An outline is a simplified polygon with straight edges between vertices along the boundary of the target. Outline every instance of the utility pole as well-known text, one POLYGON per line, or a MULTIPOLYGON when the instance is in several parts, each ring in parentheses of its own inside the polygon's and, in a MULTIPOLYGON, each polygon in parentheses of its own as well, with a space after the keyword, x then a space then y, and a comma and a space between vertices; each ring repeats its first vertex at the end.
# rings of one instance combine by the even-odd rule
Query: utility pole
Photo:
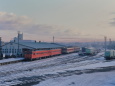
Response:
POLYGON ((1 36, 0 39, 0 59, 2 59, 2 45, 1 36))
POLYGON ((105 41, 107 41, 107 37, 106 36, 104 37, 105 43, 105 53, 106 51, 107 42, 105 41))
POLYGON ((53 37, 53 44, 54 42, 54 35, 53 37))
POLYGON ((18 50, 17 53, 19 57, 19 37, 20 31, 18 31, 18 50))
POLYGON ((109 46, 110 50, 112 47, 111 43, 111 39, 109 39, 109 46))

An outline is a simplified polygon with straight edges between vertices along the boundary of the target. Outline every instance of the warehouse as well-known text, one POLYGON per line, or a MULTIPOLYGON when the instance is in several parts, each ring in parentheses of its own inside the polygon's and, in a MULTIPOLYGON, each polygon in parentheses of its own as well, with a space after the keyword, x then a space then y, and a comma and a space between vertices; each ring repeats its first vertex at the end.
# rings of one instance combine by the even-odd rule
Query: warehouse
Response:
POLYGON ((18 32, 18 33, 17 37, 14 37, 13 40, 9 40, 11 41, 7 43, 3 45, 2 44, 2 49, 1 49, 3 57, 7 57, 12 56, 10 57, 23 56, 24 55, 24 51, 32 49, 37 49, 52 48, 60 48, 64 46, 53 43, 41 42, 42 41, 36 42, 36 40, 24 40, 23 37, 23 33, 18 32))
POLYGON ((63 47, 63 46, 52 43, 41 42, 37 42, 35 41, 33 42, 22 42, 18 43, 14 42, 10 42, 2 46, 2 53, 4 57, 7 56, 19 56, 17 55, 22 56, 23 56, 25 50, 32 49, 38 49, 51 48, 59 48, 63 47))

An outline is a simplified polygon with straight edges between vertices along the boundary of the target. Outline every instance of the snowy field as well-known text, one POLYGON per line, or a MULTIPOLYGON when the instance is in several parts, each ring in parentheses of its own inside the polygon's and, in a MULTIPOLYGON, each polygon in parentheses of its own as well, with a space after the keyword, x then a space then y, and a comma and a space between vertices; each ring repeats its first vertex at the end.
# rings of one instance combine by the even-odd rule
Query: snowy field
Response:
POLYGON ((113 72, 108 72, 94 73, 89 74, 75 75, 65 77, 61 77, 47 80, 42 82, 37 85, 32 85, 35 86, 115 86, 115 71, 111 71, 113 72))
POLYGON ((103 56, 102 58, 103 53, 100 53, 96 56, 89 57, 85 56, 81 57, 76 53, 72 53, 74 54, 63 55, 45 59, 33 61, 31 62, 21 62, 13 64, 5 65, 1 66, 0 69, 0 86, 93 86, 93 84, 95 84, 94 86, 113 86, 114 84, 114 76, 115 71, 114 70, 115 62, 114 60, 110 61, 106 61, 103 56), (110 67, 110 68, 106 68, 106 67, 110 67), (111 70, 109 69, 111 68, 111 70))

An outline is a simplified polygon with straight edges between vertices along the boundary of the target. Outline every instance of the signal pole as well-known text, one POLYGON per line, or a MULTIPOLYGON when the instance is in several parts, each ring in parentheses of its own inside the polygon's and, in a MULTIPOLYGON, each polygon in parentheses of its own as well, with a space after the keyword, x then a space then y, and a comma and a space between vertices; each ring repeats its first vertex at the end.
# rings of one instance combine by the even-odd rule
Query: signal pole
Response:
POLYGON ((53 44, 54 42, 54 35, 53 37, 53 44))
POLYGON ((18 31, 18 52, 17 53, 19 57, 19 37, 20 31, 18 31))
POLYGON ((1 36, 0 39, 0 59, 2 59, 2 45, 1 36))
POLYGON ((109 48, 111 49, 112 48, 111 43, 111 39, 109 39, 109 48))
POLYGON ((106 36, 104 37, 105 43, 105 53, 106 51, 107 42, 105 41, 107 41, 107 37, 106 36))

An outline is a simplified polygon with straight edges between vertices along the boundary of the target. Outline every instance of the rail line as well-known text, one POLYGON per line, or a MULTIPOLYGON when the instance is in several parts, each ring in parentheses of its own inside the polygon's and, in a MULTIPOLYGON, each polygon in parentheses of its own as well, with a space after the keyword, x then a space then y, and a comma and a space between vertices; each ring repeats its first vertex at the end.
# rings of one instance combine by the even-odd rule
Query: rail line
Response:
POLYGON ((4 62, 2 63, 1 61, 0 66, 5 65, 16 63, 24 61, 25 60, 16 60, 14 61, 10 61, 4 62))
POLYGON ((60 72, 56 74, 46 74, 41 76, 31 77, 23 79, 24 78, 22 78, 18 80, 23 82, 20 84, 14 85, 17 86, 28 85, 29 86, 38 84, 42 81, 44 81, 48 79, 56 78, 61 77, 65 77, 73 75, 77 75, 86 74, 98 72, 102 72, 115 70, 115 66, 110 66, 108 67, 103 67, 95 69, 90 69, 86 70, 88 69, 82 70, 75 70, 71 71, 70 69, 70 71, 60 72), (32 85, 29 85, 30 84, 32 85))
MULTIPOLYGON (((93 61, 86 63, 79 63, 79 62, 88 60, 89 59, 94 58, 92 57, 88 57, 84 56, 84 57, 77 56, 73 56, 71 59, 70 57, 64 58, 60 58, 55 59, 56 61, 53 61, 53 63, 48 62, 50 63, 48 64, 37 65, 39 64, 37 63, 35 64, 34 61, 32 61, 34 64, 30 63, 32 64, 28 63, 30 64, 28 65, 29 64, 24 62, 24 67, 23 65, 24 69, 23 70, 20 68, 23 68, 19 66, 21 65, 18 65, 18 69, 4 72, 1 71, 0 74, 0 76, 6 76, 6 73, 8 75, 14 73, 20 73, 24 71, 31 71, 35 69, 45 69, 51 67, 49 68, 55 67, 61 65, 65 65, 69 63, 72 64, 73 63, 77 63, 76 67, 77 65, 77 67, 80 66, 92 64, 100 62, 101 61, 93 61), (57 59, 59 60, 57 61, 57 59)), ((66 65, 64 69, 68 69, 66 67, 66 65)), ((23 64, 22 62, 21 66, 23 64)), ((95 58, 97 58, 96 56, 95 58)))
MULTIPOLYGON (((1 62, 0 65, 0 66, 5 65, 16 63, 20 62, 24 62, 25 60, 24 59, 22 60, 10 61, 5 62, 1 62)), ((63 54, 60 56, 64 56, 68 54, 63 54)), ((36 59, 39 60, 44 59, 42 58, 40 59, 36 59)), ((51 56, 54 57, 56 56, 51 56)), ((32 60, 32 62, 33 62, 33 61, 32 60)))
MULTIPOLYGON (((74 62, 80 62, 80 61, 84 61, 88 59, 93 59, 95 56, 93 56, 93 58, 92 58, 92 55, 91 58, 90 58, 90 56, 78 56, 76 57, 75 55, 74 58, 72 58, 72 56, 69 56, 70 58, 67 58, 67 59, 64 58, 64 60, 61 62, 61 64, 66 64, 66 63, 74 63, 74 62), (73 59, 74 59, 74 60, 73 59)), ((0 63, 0 66, 2 66, 2 65, 8 65, 8 64, 18 63, 18 62, 23 62, 24 60, 8 61, 8 62, 2 62, 2 63, 0 63)), ((63 54, 61 56, 66 56, 63 54)), ((66 54, 67 55, 67 54, 66 54)), ((54 57, 54 56, 53 57, 54 57)), ((62 59, 62 58, 61 59, 62 59)), ((33 62, 33 61, 32 62, 33 62)))
MULTIPOLYGON (((40 75, 36 76, 28 77, 24 78, 20 78, 17 80, 24 82, 21 84, 25 84, 33 82, 37 82, 52 78, 54 78, 62 76, 64 77, 76 74, 78 75, 84 73, 88 73, 99 70, 103 70, 102 69, 98 69, 92 70, 94 69, 84 70, 78 70, 74 69, 76 70, 70 70, 72 69, 66 70, 69 68, 65 66, 64 69, 63 67, 55 70, 62 70, 62 69, 65 71, 63 72, 58 72, 55 74, 45 74, 38 76, 40 75)), ((92 60, 91 57, 88 58, 92 61, 81 63, 78 62, 77 65, 74 65, 73 68, 76 67, 84 66, 97 63, 102 62, 104 61, 100 60, 92 60)), ((23 70, 24 71, 29 71, 27 72, 31 71, 36 68, 39 69, 45 68, 44 69, 48 67, 51 67, 56 68, 52 66, 58 66, 59 64, 58 63, 54 64, 56 65, 52 64, 42 66, 34 67, 23 70)), ((82 60, 87 57, 83 57, 81 58, 77 58, 76 61, 78 60, 79 61, 83 61, 88 60, 88 59, 82 60)), ((12 74, 17 73, 23 72, 21 70, 19 71, 10 72, 11 74, 14 73, 12 74)), ((71 62, 73 62, 71 58, 71 60, 70 62, 70 59, 65 61, 72 63, 71 62)), ((62 64, 63 64, 67 65, 64 63, 63 62, 62 60, 62 64)), ((98 57, 93 57, 96 58, 98 57)), ((59 63, 61 64, 60 61, 59 63)), ((21 85, 16 85, 19 86, 21 85)), ((74 58, 73 60, 75 60, 74 58)))

